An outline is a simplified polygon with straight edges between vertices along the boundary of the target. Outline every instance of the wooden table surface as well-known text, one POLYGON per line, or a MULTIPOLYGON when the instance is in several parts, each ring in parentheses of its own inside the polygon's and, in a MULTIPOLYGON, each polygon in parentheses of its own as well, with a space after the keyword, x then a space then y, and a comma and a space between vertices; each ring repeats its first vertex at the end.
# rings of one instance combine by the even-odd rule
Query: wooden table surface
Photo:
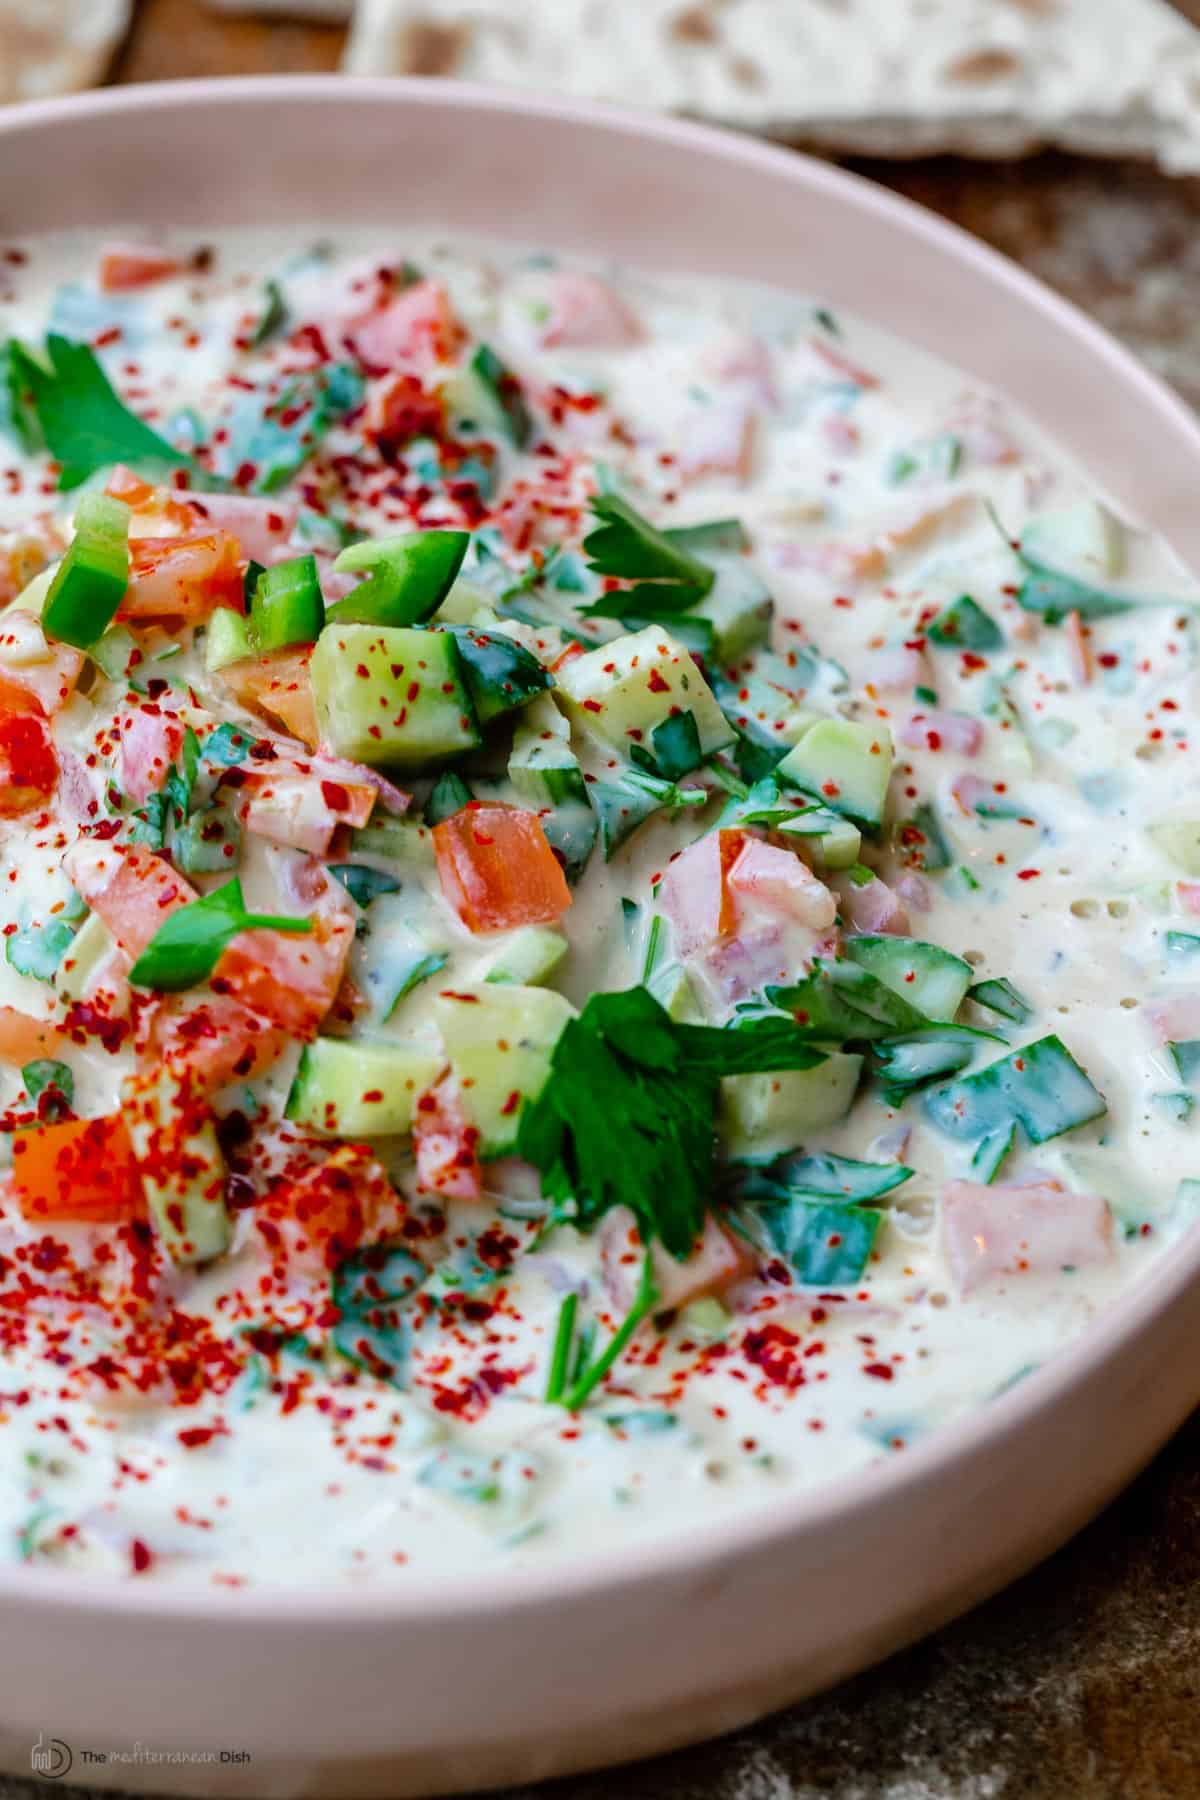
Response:
MULTIPOLYGON (((1046 1566, 962 1621, 832 1693, 725 1741, 613 1774, 575 1779, 543 1793, 544 1800, 829 1800, 1186 1800, 1200 1795, 1200 1417, 1196 1418, 1122 1499, 1046 1566)), ((1145 167, 1048 155, 1002 166, 942 157, 921 163, 858 163, 859 170, 933 208, 1009 254, 1098 317, 1200 407, 1200 182, 1170 180, 1145 167)), ((338 27, 223 19, 194 0, 144 0, 114 73, 122 82, 184 75, 329 70, 336 68, 344 35, 338 27)), ((0 1781, 0 1798, 46 1792, 0 1781)))

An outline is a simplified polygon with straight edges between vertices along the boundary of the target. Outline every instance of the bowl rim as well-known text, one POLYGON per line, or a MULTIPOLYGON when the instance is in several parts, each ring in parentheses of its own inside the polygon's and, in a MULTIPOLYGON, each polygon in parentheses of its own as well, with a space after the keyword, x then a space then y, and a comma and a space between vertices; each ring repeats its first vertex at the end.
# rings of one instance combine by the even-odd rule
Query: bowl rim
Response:
MULTIPOLYGON (((851 1528, 884 1507, 897 1509, 918 1492, 953 1479, 957 1467, 1071 1400, 1101 1365, 1111 1364, 1200 1278, 1200 1230, 1192 1226, 1163 1251, 1163 1261, 1121 1295, 1070 1344, 1007 1390, 897 1454, 807 1489, 774 1493, 673 1536, 651 1530, 569 1560, 558 1552, 542 1564, 514 1562, 407 1576, 364 1588, 333 1583, 220 1588, 186 1584, 140 1586, 129 1578, 0 1565, 0 1601, 65 1613, 87 1611, 176 1623, 183 1619, 265 1625, 396 1624, 419 1619, 468 1620, 489 1612, 522 1613, 657 1578, 682 1579, 752 1552, 782 1549, 788 1541, 851 1528)), ((854 199, 856 213, 889 218, 942 253, 975 265, 979 273, 1071 332, 1097 361, 1118 370, 1125 387, 1193 444, 1200 469, 1200 423, 1185 402, 1095 321, 1002 254, 919 205, 837 165, 739 132, 672 117, 448 79, 350 77, 334 73, 189 79, 137 84, 15 104, 0 111, 0 150, 6 139, 82 117, 121 119, 183 107, 248 106, 301 99, 318 105, 367 103, 580 123, 645 143, 667 143, 788 179, 797 186, 854 199)))

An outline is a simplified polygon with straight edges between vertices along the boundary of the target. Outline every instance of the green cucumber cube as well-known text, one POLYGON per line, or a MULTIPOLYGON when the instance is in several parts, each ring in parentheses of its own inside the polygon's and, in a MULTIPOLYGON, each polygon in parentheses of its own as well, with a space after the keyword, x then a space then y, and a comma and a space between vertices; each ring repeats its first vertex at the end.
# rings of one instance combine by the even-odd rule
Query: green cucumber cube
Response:
POLYGON ((703 757, 730 746, 737 736, 688 650, 659 625, 624 635, 567 663, 558 674, 559 689, 575 721, 628 758, 632 745, 650 745, 654 731, 672 718, 690 712, 695 724, 700 751, 703 757))
POLYGON ((441 761, 475 747, 481 740, 453 634, 402 627, 332 624, 323 629, 309 664, 313 696, 321 738, 337 754, 366 763, 411 769, 441 761))
POLYGON ((549 1074, 554 1045, 575 1010, 563 996, 552 990, 532 986, 482 984, 438 993, 432 1008, 452 1068, 458 1080, 465 1112, 480 1134, 480 1155, 502 1155, 514 1148, 523 1103, 538 1096, 549 1074))
POLYGON ((776 777, 810 793, 837 812, 864 826, 877 827, 881 824, 894 760, 894 747, 888 727, 828 718, 811 727, 777 766, 776 777))
POLYGON ((939 946, 904 937, 865 935, 846 938, 843 948, 844 955, 865 969, 933 1021, 953 1021, 973 979, 973 970, 966 961, 939 946))
POLYGON ((518 795, 536 810, 577 801, 588 805, 587 789, 578 760, 571 749, 569 723, 549 696, 541 696, 529 703, 522 715, 521 723, 514 735, 508 766, 509 778, 518 795))
POLYGON ((554 927, 531 925, 516 929, 488 967, 485 979, 490 984, 515 984, 536 985, 546 981, 565 956, 569 947, 566 937, 554 927))
POLYGON ((123 1112, 153 1224, 171 1259, 181 1266, 199 1265, 223 1254, 232 1240, 232 1222, 225 1201, 227 1170, 211 1115, 199 1109, 185 1082, 164 1064, 149 1072, 128 1077, 122 1087, 123 1112))
POLYGON ((733 1076, 722 1079, 718 1127, 726 1154, 731 1157, 768 1156, 796 1148, 804 1142, 807 1134, 838 1122, 849 1110, 857 1090, 863 1059, 859 1054, 836 1052, 811 1069, 733 1076))
POLYGON ((433 1084, 445 1062, 437 1048, 426 1044, 388 1040, 319 1039, 304 1048, 286 1106, 286 1117, 325 1137, 387 1137, 410 1132, 416 1098, 433 1084))
POLYGON ((205 640, 205 665, 208 672, 213 673, 228 665, 252 655, 255 651, 250 639, 248 622, 243 615, 226 606, 215 610, 208 623, 205 640))
POLYGON ((707 558, 717 575, 712 590, 694 608, 695 614, 711 621, 714 633, 713 648, 718 663, 727 665, 767 639, 773 612, 772 596, 752 567, 743 557, 736 556, 711 556, 707 558))
POLYGON ((378 540, 364 540, 343 549, 333 564, 336 573, 366 573, 367 579, 328 609, 328 621, 341 625, 360 623, 404 627, 426 620, 437 610, 452 589, 470 542, 468 532, 432 529, 378 540))

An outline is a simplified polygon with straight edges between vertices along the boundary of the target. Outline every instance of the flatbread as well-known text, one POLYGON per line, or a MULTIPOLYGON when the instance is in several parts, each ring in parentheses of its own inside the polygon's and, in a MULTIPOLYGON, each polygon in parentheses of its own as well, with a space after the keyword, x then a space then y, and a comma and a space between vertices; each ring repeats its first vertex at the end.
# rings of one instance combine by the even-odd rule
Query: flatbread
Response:
POLYGON ((779 138, 895 156, 952 150, 1007 156, 1047 143, 1098 153, 1155 157, 1172 172, 1200 170, 1200 33, 1162 0, 358 0, 344 66, 354 73, 449 75, 699 116, 779 138))
POLYGON ((115 49, 129 26, 130 0, 0 0, 0 101, 32 100, 85 87, 103 79, 115 49))

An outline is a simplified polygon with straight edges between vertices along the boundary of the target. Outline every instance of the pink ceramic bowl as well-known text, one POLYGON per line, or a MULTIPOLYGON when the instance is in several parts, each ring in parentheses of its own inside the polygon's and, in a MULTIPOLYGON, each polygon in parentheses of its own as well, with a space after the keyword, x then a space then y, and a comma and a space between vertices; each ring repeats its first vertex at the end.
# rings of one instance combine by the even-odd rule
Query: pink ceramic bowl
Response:
MULTIPOLYGON (((308 1590, 197 1594, 83 1581, 7 1566, 0 1573, 0 1763, 28 1774, 39 1733, 73 1748, 76 1779, 200 1795, 419 1795, 535 1779, 664 1749, 730 1729, 847 1676, 980 1600, 1048 1554, 1102 1506, 1160 1446, 1200 1396, 1196 1292, 1200 1236, 1196 1233, 1072 1349, 974 1417, 862 1475, 653 1547, 642 1543, 541 1570, 499 1566, 486 1577, 418 1576, 370 1594, 308 1590), (252 1762, 83 1761, 85 1748, 129 1753, 136 1744, 158 1751, 249 1750, 252 1762)), ((201 234, 225 223, 350 221, 488 232, 666 267, 768 279, 859 310, 1004 391, 1084 461, 1123 509, 1159 529, 1200 569, 1200 430, 1181 404, 1082 316, 978 244, 890 195, 824 165, 713 130, 448 84, 313 79, 164 85, 10 110, 0 118, 0 239, 51 228, 178 225, 201 234)))

